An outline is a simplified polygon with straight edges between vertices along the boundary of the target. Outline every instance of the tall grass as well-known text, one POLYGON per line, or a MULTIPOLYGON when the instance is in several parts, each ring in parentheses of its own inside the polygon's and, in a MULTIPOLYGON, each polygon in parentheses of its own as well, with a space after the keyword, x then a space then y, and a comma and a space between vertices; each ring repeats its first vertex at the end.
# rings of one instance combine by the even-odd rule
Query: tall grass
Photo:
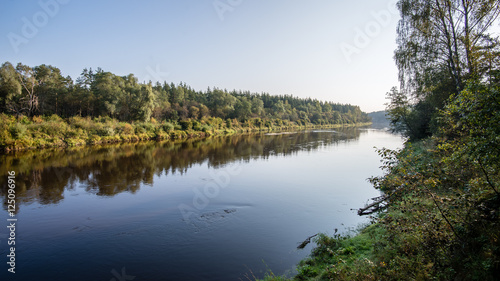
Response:
POLYGON ((25 116, 14 116, 0 113, 0 150, 6 151, 41 148, 76 146, 94 144, 148 140, 180 139, 184 138, 203 137, 214 135, 240 133, 265 130, 288 130, 299 129, 307 127, 293 122, 270 119, 264 121, 259 118, 250 119, 245 122, 240 122, 234 118, 225 120, 215 117, 205 117, 199 120, 189 119, 178 121, 165 121, 159 122, 155 119, 145 122, 125 123, 109 117, 97 117, 93 118, 76 116, 64 119, 56 115, 48 116, 36 116, 29 118, 25 116), (263 122, 266 122, 266 126, 262 126, 263 122))

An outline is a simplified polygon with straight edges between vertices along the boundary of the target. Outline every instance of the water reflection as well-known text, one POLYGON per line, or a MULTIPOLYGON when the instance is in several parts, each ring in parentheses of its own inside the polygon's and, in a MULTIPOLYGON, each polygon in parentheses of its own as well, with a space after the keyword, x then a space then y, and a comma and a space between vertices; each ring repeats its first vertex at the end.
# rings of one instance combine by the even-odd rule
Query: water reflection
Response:
POLYGON ((133 144, 122 144, 61 150, 47 150, 20 152, 0 156, 0 194, 3 199, 3 207, 7 210, 7 171, 16 171, 16 190, 17 212, 21 205, 33 202, 44 204, 55 204, 64 199, 64 191, 83 185, 88 192, 101 196, 113 196, 122 192, 134 193, 140 189, 141 184, 153 185, 154 176, 185 172, 194 165, 207 162, 209 167, 219 167, 237 161, 249 161, 257 158, 266 159, 272 156, 287 156, 302 151, 313 151, 319 148, 335 145, 341 142, 358 139, 361 131, 353 128, 348 128, 334 131, 299 132, 291 134, 258 134, 208 138, 201 140, 190 140, 179 142, 152 142, 133 144))

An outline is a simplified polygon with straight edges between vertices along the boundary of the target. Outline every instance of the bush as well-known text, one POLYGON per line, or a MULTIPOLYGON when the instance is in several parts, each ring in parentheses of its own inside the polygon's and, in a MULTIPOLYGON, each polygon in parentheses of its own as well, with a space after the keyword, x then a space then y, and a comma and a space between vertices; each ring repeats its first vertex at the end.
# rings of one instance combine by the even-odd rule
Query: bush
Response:
POLYGON ((37 130, 52 137, 63 137, 67 130, 68 130, 68 126, 61 118, 59 122, 55 121, 50 121, 38 124, 33 124, 29 127, 36 130, 37 130))
POLYGON ((104 126, 102 127, 101 127, 97 130, 97 134, 104 137, 107 136, 113 136, 115 133, 114 129, 110 127, 104 126))
POLYGON ((14 139, 18 139, 22 138, 25 134, 27 129, 26 126, 20 123, 15 123, 9 127, 9 131, 11 135, 14 139))
POLYGON ((86 135, 86 133, 80 128, 71 128, 67 130, 64 136, 66 137, 64 138, 70 138, 85 137, 86 135))
POLYGON ((154 134, 155 132, 155 126, 151 123, 136 123, 135 126, 135 130, 136 134, 140 134, 149 133, 154 134))
POLYGON ((29 118, 27 116, 23 115, 22 115, 18 117, 18 122, 22 124, 27 125, 31 123, 29 118))
POLYGON ((99 116, 98 118, 94 118, 94 122, 105 123, 109 123, 113 122, 113 119, 112 118, 108 116, 104 116, 104 117, 99 116))
POLYGON ((81 117, 76 116, 74 117, 70 117, 68 120, 69 125, 76 128, 80 128, 86 131, 91 131, 94 126, 94 124, 90 118, 90 117, 83 118, 81 117))
POLYGON ((163 123, 161 126, 162 130, 165 132, 170 132, 174 130, 175 128, 175 126, 173 124, 169 123, 163 123))
POLYGON ((32 118, 32 122, 35 123, 41 123, 43 122, 43 118, 40 116, 33 116, 32 118))
POLYGON ((211 127, 207 125, 203 125, 201 129, 202 132, 206 133, 211 131, 211 127))
POLYGON ((116 132, 120 134, 124 134, 129 135, 134 133, 134 129, 133 126, 128 123, 119 123, 119 124, 116 129, 116 132))
POLYGON ((226 128, 231 129, 232 127, 232 120, 231 119, 227 119, 226 122, 226 128))
POLYGON ((193 130, 197 131, 201 131, 202 130, 202 126, 200 122, 196 121, 191 122, 193 123, 193 130))
POLYGON ((63 122, 63 119, 57 115, 56 114, 52 114, 51 116, 45 118, 45 121, 59 122, 63 122))
POLYGON ((193 123, 189 120, 182 120, 180 121, 181 129, 184 130, 191 130, 193 126, 193 123))
POLYGON ((135 129, 135 134, 142 134, 146 132, 147 131, 143 128, 145 127, 140 126, 136 126, 135 129))

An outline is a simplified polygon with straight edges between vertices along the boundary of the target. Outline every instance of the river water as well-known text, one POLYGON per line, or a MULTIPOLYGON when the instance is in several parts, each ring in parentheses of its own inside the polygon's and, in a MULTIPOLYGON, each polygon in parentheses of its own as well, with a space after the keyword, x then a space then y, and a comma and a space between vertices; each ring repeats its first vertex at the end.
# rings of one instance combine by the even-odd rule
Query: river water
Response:
POLYGON ((253 280, 270 270, 278 275, 293 275, 295 265, 310 253, 313 243, 298 251, 297 246, 308 237, 319 232, 333 234, 335 229, 345 233, 368 221, 356 215, 356 209, 363 206, 368 199, 380 195, 366 180, 371 176, 380 175, 380 158, 373 147, 394 149, 402 146, 401 137, 379 130, 350 128, 279 134, 259 134, 213 138, 180 142, 155 142, 60 150, 31 151, 0 156, 0 193, 3 207, 0 211, 0 280, 111 280, 253 280), (9 218, 8 205, 8 171, 15 171, 16 211, 9 218), (11 247, 7 244, 15 239, 15 274, 8 272, 11 247), (8 239, 12 235, 9 219, 15 219, 14 239, 8 239))

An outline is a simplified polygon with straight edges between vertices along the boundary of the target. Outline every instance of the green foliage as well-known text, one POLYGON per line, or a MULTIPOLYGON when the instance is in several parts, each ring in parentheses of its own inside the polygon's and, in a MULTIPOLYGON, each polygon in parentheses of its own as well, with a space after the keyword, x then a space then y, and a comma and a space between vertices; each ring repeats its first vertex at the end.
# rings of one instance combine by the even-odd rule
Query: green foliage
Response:
POLYGON ((466 86, 468 80, 473 79, 493 84, 498 83, 498 77, 500 61, 500 41, 493 34, 491 30, 493 26, 497 25, 500 12, 500 1, 460 1, 456 0, 444 1, 399 0, 398 7, 402 16, 398 26, 397 48, 395 52, 395 60, 398 67, 401 86, 401 91, 395 95, 394 90, 388 95, 390 100, 388 108, 394 130, 399 131, 408 136, 413 140, 422 139, 438 132, 437 121, 439 111, 444 108, 449 97, 458 95, 466 86))
POLYGON ((4 112, 8 110, 11 111, 16 111, 16 104, 18 104, 22 93, 22 86, 20 82, 17 77, 16 69, 9 62, 5 62, 0 68, 0 111, 4 112))
POLYGON ((174 126, 173 124, 169 123, 164 123, 160 126, 162 126, 162 130, 165 132, 169 132, 173 131, 175 127, 174 126))
POLYGON ((13 139, 20 139, 25 135, 27 128, 26 130, 26 126, 20 123, 14 123, 9 127, 9 131, 13 139))
POLYGON ((132 125, 128 123, 126 123, 120 122, 117 126, 115 130, 116 130, 116 132, 121 134, 130 135, 134 133, 134 129, 132 125))
POLYGON ((497 168, 500 160, 500 87, 497 83, 490 86, 483 85, 476 83, 470 83, 465 90, 455 97, 452 100, 443 111, 441 122, 441 135, 447 139, 447 142, 442 145, 443 149, 454 149, 450 159, 457 159, 464 155, 469 155, 474 160, 483 164, 497 168))
MULTIPOLYGON (((393 265, 401 275, 428 278, 432 276, 439 280, 450 280, 460 276, 468 280, 493 280, 500 261, 498 250, 500 245, 497 238, 500 228, 498 217, 499 202, 497 193, 489 185, 480 165, 464 154, 459 161, 447 161, 454 149, 449 146, 444 150, 438 148, 438 143, 444 142, 441 138, 414 145, 407 145, 405 149, 398 153, 387 153, 387 150, 382 151, 388 174, 381 178, 372 179, 376 187, 383 189, 390 197, 387 213, 381 216, 379 221, 388 232, 388 236, 376 251, 385 256, 383 262, 393 265)), ((499 185, 498 177, 489 176, 491 184, 499 185)), ((396 271, 385 276, 393 278, 396 271)), ((491 170, 489 165, 486 169, 491 170)))
POLYGON ((372 242, 385 234, 384 230, 378 223, 364 228, 355 236, 335 234, 332 238, 322 233, 315 238, 316 246, 311 253, 310 257, 300 262, 297 269, 299 273, 292 279, 297 280, 375 280, 374 275, 378 270, 384 270, 386 265, 382 263, 377 265, 374 261, 378 258, 374 253, 375 246, 372 242))
POLYGON ((226 127, 226 128, 231 129, 232 127, 232 120, 230 119, 226 119, 225 123, 226 127))
POLYGON ((193 127, 193 122, 192 124, 191 120, 182 120, 179 122, 182 130, 191 130, 193 127))
POLYGON ((403 93, 398 91, 396 88, 392 88, 391 92, 387 93, 387 98, 391 101, 387 105, 387 113, 390 123, 393 132, 399 132, 403 134, 411 140, 418 140, 432 135, 432 125, 436 112, 431 103, 424 99, 414 104, 410 103, 407 96, 403 93))
POLYGON ((99 69, 96 71, 84 69, 74 84, 70 77, 63 77, 59 69, 49 65, 31 67, 19 64, 15 68, 7 62, 0 67, 0 112, 27 116, 40 115, 47 116, 55 114, 66 119, 73 116, 98 118, 106 122, 103 118, 116 119, 123 122, 147 122, 152 117, 159 121, 171 121, 172 123, 187 119, 198 120, 212 116, 224 120, 235 119, 242 123, 254 118, 267 119, 280 119, 284 121, 300 121, 303 125, 311 123, 320 124, 366 123, 371 119, 356 106, 339 104, 309 99, 302 99, 287 95, 283 96, 271 96, 265 93, 260 94, 233 90, 229 91, 216 88, 203 91, 196 91, 184 83, 166 83, 153 85, 139 82, 135 75, 120 76, 99 69))
POLYGON ((274 119, 265 119, 269 126, 268 128, 255 127, 255 123, 260 125, 264 122, 261 118, 249 119, 244 122, 240 122, 236 119, 229 119, 225 121, 220 118, 206 117, 198 120, 188 119, 173 123, 164 121, 160 123, 153 118, 148 122, 139 122, 131 123, 121 122, 108 116, 98 117, 93 118, 76 116, 64 119, 56 115, 44 117, 37 116, 29 117, 20 114, 19 118, 0 113, 0 149, 7 151, 31 148, 38 148, 76 146, 87 144, 95 144, 149 140, 179 139, 205 137, 222 134, 231 134, 239 132, 248 132, 266 130, 281 130, 300 129, 296 125, 286 120, 274 119))

